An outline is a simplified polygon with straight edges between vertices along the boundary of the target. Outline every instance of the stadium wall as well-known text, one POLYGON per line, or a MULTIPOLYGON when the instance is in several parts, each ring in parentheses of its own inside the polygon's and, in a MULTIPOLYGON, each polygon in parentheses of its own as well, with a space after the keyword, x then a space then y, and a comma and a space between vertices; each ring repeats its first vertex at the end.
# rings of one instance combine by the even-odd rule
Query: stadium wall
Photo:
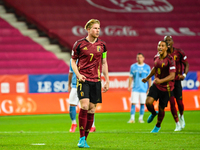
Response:
MULTIPOLYGON (((51 74, 46 75, 0 75, 0 116, 11 115, 17 115, 40 114, 50 114, 65 113, 69 113, 69 103, 68 82, 68 74, 51 74)), ((96 112, 130 112, 130 92, 127 91, 128 83, 129 73, 110 73, 110 88, 108 92, 102 94, 103 99, 103 103, 97 105, 96 112)), ((200 110, 200 87, 199 83, 200 81, 200 72, 189 72, 186 78, 182 83, 183 89, 183 99, 185 106, 185 110, 200 110)), ((136 111, 139 111, 140 104, 136 104, 136 111)), ((168 111, 170 110, 169 106, 165 109, 168 111)), ((104 82, 104 78, 102 78, 102 85, 104 82)), ((76 110, 79 111, 79 105, 76 110)), ((157 109, 157 102, 155 106, 157 109)))

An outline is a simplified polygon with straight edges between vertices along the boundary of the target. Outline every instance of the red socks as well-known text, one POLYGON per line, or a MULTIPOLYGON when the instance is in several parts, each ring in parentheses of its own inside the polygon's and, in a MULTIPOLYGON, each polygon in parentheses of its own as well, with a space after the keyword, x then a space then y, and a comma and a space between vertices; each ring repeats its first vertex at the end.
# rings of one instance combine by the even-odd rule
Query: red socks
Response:
POLYGON ((80 137, 86 136, 85 137, 86 139, 88 135, 93 123, 94 118, 94 114, 90 114, 89 115, 88 110, 86 110, 80 109, 79 116, 78 115, 79 121, 79 125, 80 137))
POLYGON ((170 102, 171 112, 173 117, 176 123, 177 122, 179 121, 177 113, 177 110, 175 106, 175 99, 172 95, 172 97, 170 97, 170 102))
POLYGON ((184 108, 183 101, 181 100, 176 100, 178 105, 180 115, 183 115, 184 108))
POLYGON ((87 117, 87 124, 85 130, 85 138, 86 140, 89 133, 93 123, 94 118, 94 114, 89 114, 88 112, 87 117))
POLYGON ((159 127, 160 127, 163 119, 165 115, 165 111, 163 110, 159 110, 157 122, 156 126, 159 127))
POLYGON ((88 110, 86 110, 80 109, 79 116, 78 117, 79 121, 79 125, 80 137, 86 136, 85 135, 85 131, 87 123, 87 114, 88 110))

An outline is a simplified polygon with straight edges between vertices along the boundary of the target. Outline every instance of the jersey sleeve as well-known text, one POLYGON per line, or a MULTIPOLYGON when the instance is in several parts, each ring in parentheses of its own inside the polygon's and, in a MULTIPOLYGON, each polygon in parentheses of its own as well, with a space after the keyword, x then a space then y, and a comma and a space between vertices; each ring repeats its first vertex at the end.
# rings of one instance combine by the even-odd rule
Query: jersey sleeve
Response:
POLYGON ((104 41, 103 43, 104 47, 104 52, 107 52, 107 45, 104 41))
POLYGON ((169 73, 174 72, 176 72, 176 68, 174 59, 170 56, 168 57, 169 59, 169 73))
POLYGON ((72 59, 78 59, 78 56, 80 51, 79 46, 80 48, 80 43, 78 46, 78 42, 75 42, 74 47, 73 45, 71 56, 72 54, 72 59))
POLYGON ((181 56, 181 61, 182 63, 187 62, 187 57, 184 52, 184 51, 180 49, 179 52, 181 56))

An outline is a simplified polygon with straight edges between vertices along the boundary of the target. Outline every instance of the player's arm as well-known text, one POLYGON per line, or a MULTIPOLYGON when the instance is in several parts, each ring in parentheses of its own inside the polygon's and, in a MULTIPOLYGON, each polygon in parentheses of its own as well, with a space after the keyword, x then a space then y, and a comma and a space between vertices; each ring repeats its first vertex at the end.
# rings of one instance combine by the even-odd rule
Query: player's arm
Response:
POLYGON ((175 72, 170 72, 170 74, 164 78, 163 79, 155 78, 155 83, 158 84, 159 84, 173 80, 174 80, 175 76, 175 72))
POLYGON ((71 63, 72 67, 73 70, 77 77, 78 77, 80 83, 81 82, 85 82, 86 77, 85 76, 80 74, 78 70, 78 68, 76 64, 76 59, 72 59, 71 63))
POLYGON ((132 87, 131 87, 133 80, 132 76, 129 76, 128 89, 129 92, 131 92, 132 87))
POLYGON ((102 56, 103 60, 102 61, 102 72, 105 78, 105 84, 103 88, 103 92, 106 92, 109 88, 109 81, 108 70, 108 66, 106 56, 106 52, 104 52, 102 56))
POLYGON ((151 83, 152 79, 150 78, 149 77, 148 83, 149 89, 151 87, 151 83))
POLYGON ((150 81, 150 78, 154 75, 156 71, 155 67, 153 67, 151 71, 147 77, 142 79, 142 82, 146 83, 149 79, 150 81))
POLYGON ((68 92, 72 91, 71 90, 71 86, 73 73, 71 72, 69 72, 68 79, 68 92))
POLYGON ((184 80, 185 79, 187 74, 189 71, 189 65, 188 61, 184 62, 183 63, 184 67, 184 71, 183 75, 181 75, 179 76, 180 80, 184 80))

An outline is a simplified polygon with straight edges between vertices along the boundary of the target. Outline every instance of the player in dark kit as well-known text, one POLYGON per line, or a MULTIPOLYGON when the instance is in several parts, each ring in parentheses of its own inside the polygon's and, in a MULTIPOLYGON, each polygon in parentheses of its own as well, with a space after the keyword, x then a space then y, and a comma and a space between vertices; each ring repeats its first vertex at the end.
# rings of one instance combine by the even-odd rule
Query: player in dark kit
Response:
POLYGON ((167 105, 169 99, 172 95, 173 94, 172 90, 174 89, 174 82, 172 81, 175 77, 175 73, 176 69, 174 60, 171 56, 167 54, 168 47, 166 42, 164 41, 159 41, 158 46, 158 53, 154 58, 154 66, 150 73, 146 78, 142 79, 144 83, 148 81, 153 75, 155 75, 155 79, 152 86, 150 87, 149 92, 147 96, 146 103, 147 108, 151 113, 147 121, 149 123, 153 121, 154 117, 158 114, 157 124, 151 132, 151 133, 155 133, 159 132, 161 124, 165 114, 164 110, 167 105), (159 98, 159 112, 155 111, 153 103, 154 101, 158 100, 159 98))
POLYGON ((89 147, 86 141, 87 137, 92 126, 94 117, 95 110, 97 103, 102 103, 101 92, 101 71, 102 71, 106 81, 102 91, 105 92, 109 89, 109 85, 108 68, 106 56, 107 54, 107 50, 106 43, 98 38, 100 30, 100 22, 95 19, 91 19, 86 23, 85 28, 88 32, 88 36, 75 42, 72 51, 72 67, 77 77, 77 91, 80 103, 79 122, 80 139, 78 145, 80 148, 84 147, 88 148, 89 147), (77 66, 76 63, 77 58, 78 60, 77 66))
MULTIPOLYGON (((170 100, 171 112, 173 116, 176 123, 177 124, 180 118, 180 127, 183 128, 185 127, 185 122, 183 114, 184 110, 184 107, 182 99, 182 91, 181 80, 184 80, 189 70, 189 65, 187 59, 187 57, 183 51, 183 50, 175 48, 173 46, 174 43, 172 37, 170 36, 165 36, 164 39, 168 44, 169 50, 168 49, 168 54, 170 54, 174 59, 176 64, 176 68, 175 83, 173 93, 174 91, 174 96, 170 98, 170 100), (175 106, 175 98, 178 105, 179 113, 179 118, 178 120, 177 110, 175 106), (182 74, 183 69, 182 66, 184 66, 184 73, 182 74)), ((176 129, 174 130, 182 130, 176 125, 176 129)))

